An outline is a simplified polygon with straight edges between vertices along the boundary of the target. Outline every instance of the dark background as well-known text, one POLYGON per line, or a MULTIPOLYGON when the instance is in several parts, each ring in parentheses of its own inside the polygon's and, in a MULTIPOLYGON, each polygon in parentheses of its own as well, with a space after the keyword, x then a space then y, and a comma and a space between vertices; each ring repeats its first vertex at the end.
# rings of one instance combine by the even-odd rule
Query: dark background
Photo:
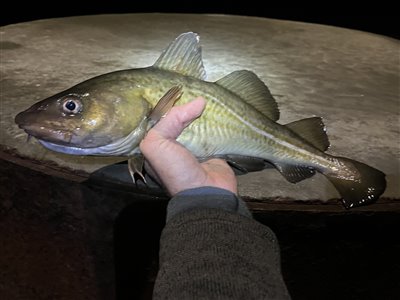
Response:
POLYGON ((376 3, 368 8, 368 4, 351 4, 358 6, 352 7, 338 4, 332 5, 324 3, 322 7, 301 3, 301 8, 288 2, 279 2, 280 7, 274 7, 277 3, 262 1, 196 1, 165 1, 158 3, 154 1, 140 1, 134 0, 118 1, 103 1, 99 0, 95 2, 85 0, 79 3, 68 1, 60 1, 47 3, 36 1, 24 4, 15 2, 13 6, 2 7, 1 25, 23 22, 38 19, 81 15, 119 13, 161 12, 172 13, 209 13, 242 15, 263 17, 298 21, 331 25, 361 30, 384 35, 399 39, 399 16, 395 14, 396 9, 383 2, 376 3))

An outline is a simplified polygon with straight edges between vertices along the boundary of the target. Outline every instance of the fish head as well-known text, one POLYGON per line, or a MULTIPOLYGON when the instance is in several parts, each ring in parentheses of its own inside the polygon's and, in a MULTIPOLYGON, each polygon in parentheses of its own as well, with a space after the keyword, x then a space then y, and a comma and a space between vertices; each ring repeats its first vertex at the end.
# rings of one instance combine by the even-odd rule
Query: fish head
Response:
POLYGON ((29 136, 33 136, 46 148, 59 152, 70 154, 86 154, 101 155, 102 147, 116 143, 137 129, 140 123, 144 120, 149 109, 149 103, 140 99, 135 100, 133 95, 123 88, 110 87, 106 84, 82 84, 72 88, 36 103, 26 110, 20 113, 15 117, 15 121, 29 136))

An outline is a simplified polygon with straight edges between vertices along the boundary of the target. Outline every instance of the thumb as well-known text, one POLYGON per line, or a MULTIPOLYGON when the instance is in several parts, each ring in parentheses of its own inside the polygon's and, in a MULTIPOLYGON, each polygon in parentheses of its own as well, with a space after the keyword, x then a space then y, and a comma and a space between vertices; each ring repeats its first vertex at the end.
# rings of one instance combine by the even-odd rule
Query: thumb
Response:
POLYGON ((206 106, 206 102, 204 98, 199 97, 194 100, 190 102, 180 106, 174 107, 168 112, 166 116, 161 119, 152 129, 158 133, 158 135, 166 139, 176 140, 183 130, 202 114, 206 106))

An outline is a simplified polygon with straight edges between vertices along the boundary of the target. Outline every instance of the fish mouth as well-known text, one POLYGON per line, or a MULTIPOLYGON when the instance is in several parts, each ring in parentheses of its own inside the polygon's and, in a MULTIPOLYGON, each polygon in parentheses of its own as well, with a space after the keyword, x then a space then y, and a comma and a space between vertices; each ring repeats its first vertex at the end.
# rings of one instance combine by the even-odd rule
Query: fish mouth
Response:
POLYGON ((28 139, 32 137, 36 138, 41 145, 50 150, 66 154, 75 155, 89 155, 97 153, 97 147, 89 148, 79 147, 71 142, 73 137, 73 133, 69 131, 57 129, 47 128, 43 126, 35 125, 19 125, 19 127, 25 131, 28 135, 28 139))
POLYGON ((77 134, 73 131, 65 130, 64 128, 60 129, 59 126, 55 127, 47 127, 36 123, 32 124, 22 123, 20 119, 16 118, 16 122, 20 128, 24 130, 28 135, 36 138, 41 145, 50 150, 61 153, 75 155, 89 155, 112 156, 128 156, 139 152, 138 147, 142 131, 141 128, 135 129, 126 136, 119 138, 114 138, 108 134, 104 135, 85 134, 81 135, 77 134))
POLYGON ((54 129, 39 125, 31 125, 19 124, 19 128, 23 129, 28 135, 28 136, 32 136, 39 140, 51 142, 57 144, 63 145, 70 144, 73 137, 73 133, 67 130, 63 129, 54 129))
POLYGON ((57 121, 49 117, 49 121, 41 122, 37 117, 37 113, 31 111, 32 107, 16 115, 15 119, 15 123, 29 135, 27 136, 32 136, 38 139, 58 144, 70 144, 73 140, 75 134, 65 126, 57 121))

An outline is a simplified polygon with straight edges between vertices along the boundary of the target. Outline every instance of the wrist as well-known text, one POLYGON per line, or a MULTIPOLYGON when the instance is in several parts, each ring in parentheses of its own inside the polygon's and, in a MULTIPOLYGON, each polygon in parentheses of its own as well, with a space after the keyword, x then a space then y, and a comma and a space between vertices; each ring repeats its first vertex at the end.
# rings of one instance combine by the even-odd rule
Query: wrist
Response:
POLYGON ((204 209, 208 208, 215 209, 219 209, 244 215, 251 218, 252 216, 245 203, 234 193, 228 190, 215 187, 207 186, 205 187, 201 187, 184 190, 176 194, 169 202, 167 210, 167 222, 176 215, 185 212, 196 209, 204 209))

